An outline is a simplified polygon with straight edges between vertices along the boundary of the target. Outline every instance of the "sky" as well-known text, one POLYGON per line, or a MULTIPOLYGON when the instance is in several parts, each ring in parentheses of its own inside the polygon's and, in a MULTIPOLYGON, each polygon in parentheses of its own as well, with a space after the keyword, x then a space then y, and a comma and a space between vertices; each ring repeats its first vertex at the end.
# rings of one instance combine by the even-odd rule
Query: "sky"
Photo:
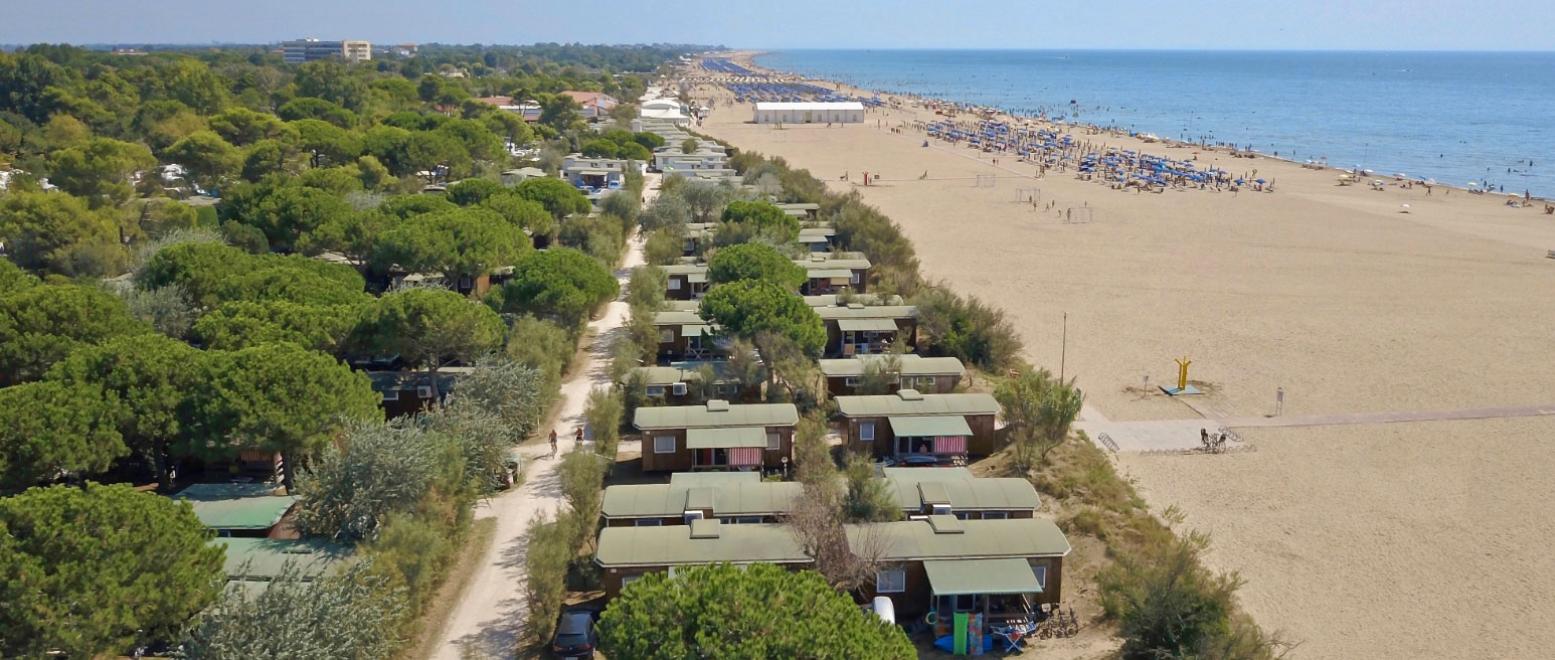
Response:
POLYGON ((806 48, 1011 48, 1361 50, 1555 50, 1555 0, 1107 0, 1103 2, 1064 0, 736 0, 691 2, 570 0, 240 0, 0 0, 0 43, 271 43, 291 38, 366 39, 379 42, 520 44, 537 42, 718 44, 757 49, 806 48))

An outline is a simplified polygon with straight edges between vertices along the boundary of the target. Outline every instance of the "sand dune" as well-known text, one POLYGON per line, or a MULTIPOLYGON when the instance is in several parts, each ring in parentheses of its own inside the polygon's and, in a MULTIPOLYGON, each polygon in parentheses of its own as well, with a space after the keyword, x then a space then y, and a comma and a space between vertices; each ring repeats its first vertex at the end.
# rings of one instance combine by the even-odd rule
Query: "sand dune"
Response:
MULTIPOLYGON (((1289 415, 1555 403, 1555 259, 1555 219, 1536 209, 1506 209, 1502 197, 1335 185, 1336 174, 1263 158, 1248 160, 1204 151, 1200 159, 1277 180, 1277 193, 1119 192, 1057 172, 1035 180, 1033 167, 1002 158, 996 169, 986 154, 931 142, 909 128, 900 135, 881 128, 933 117, 923 110, 871 111, 867 125, 774 127, 749 124, 750 108, 724 102, 700 130, 741 147, 783 157, 840 190, 854 189, 901 224, 918 249, 925 274, 997 304, 1012 316, 1036 364, 1058 368, 1062 314, 1069 313, 1067 371, 1079 377, 1091 404, 1113 419, 1195 418, 1188 406, 1141 390, 1175 377, 1174 357, 1192 357, 1192 378, 1213 388, 1197 405, 1221 414, 1247 417, 1271 411, 1276 386, 1285 387, 1289 415), (883 178, 866 189, 837 179, 845 173, 856 183, 865 169, 883 178), (1091 223, 1065 223, 1066 209, 1090 209, 1091 223), (1019 201, 1019 189, 1037 189, 1040 209, 1019 201), (994 187, 976 187, 979 174, 999 174, 994 187)), ((1248 431, 1259 451, 1232 456, 1127 458, 1124 462, 1155 505, 1181 504, 1193 523, 1216 531, 1215 565, 1247 575, 1247 607, 1262 623, 1306 641, 1299 657, 1533 657, 1549 646, 1555 605, 1547 596, 1555 571, 1543 550, 1555 542, 1555 527, 1543 519, 1554 496, 1546 476, 1555 465, 1555 450, 1540 448, 1555 432, 1555 419, 1248 431)), ((1108 136, 1109 144, 1182 156, 1190 151, 1108 136)))

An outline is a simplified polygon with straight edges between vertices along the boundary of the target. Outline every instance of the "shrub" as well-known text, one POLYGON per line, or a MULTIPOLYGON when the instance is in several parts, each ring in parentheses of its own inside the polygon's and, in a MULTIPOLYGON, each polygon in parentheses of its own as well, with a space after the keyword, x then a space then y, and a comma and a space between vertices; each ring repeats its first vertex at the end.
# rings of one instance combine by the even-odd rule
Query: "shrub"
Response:
POLYGON ((595 388, 589 392, 584 417, 593 434, 596 452, 610 461, 615 460, 620 438, 620 430, 623 418, 623 403, 621 394, 613 389, 595 388))
POLYGON ((439 467, 437 444, 417 429, 377 424, 362 424, 348 430, 342 448, 332 442, 299 481, 297 527, 305 534, 350 541, 372 539, 390 514, 410 509, 421 499, 432 484, 439 467))
POLYGON ((644 244, 644 260, 651 265, 666 265, 676 263, 683 254, 684 234, 672 228, 667 227, 654 230, 648 234, 644 244))
POLYGON ((307 657, 312 658, 390 658, 403 642, 399 627, 408 610, 403 591, 388 587, 384 578, 374 576, 368 563, 358 563, 337 575, 314 581, 303 576, 295 565, 289 564, 256 595, 243 588, 230 590, 225 600, 202 616, 193 627, 183 650, 187 657, 199 660, 235 660, 253 658, 307 657))
POLYGON ((530 642, 536 644, 548 643, 552 637, 563 605, 565 582, 569 565, 576 554, 577 546, 572 542, 577 536, 578 521, 570 512, 561 512, 552 521, 539 516, 531 521, 526 531, 527 544, 524 558, 526 575, 523 593, 527 606, 525 631, 530 642))
POLYGON ((914 301, 918 308, 920 329, 927 339, 929 354, 953 356, 989 372, 1003 372, 1018 364, 1021 342, 1016 331, 1002 311, 986 304, 974 297, 965 299, 942 287, 937 286, 921 291, 914 301))

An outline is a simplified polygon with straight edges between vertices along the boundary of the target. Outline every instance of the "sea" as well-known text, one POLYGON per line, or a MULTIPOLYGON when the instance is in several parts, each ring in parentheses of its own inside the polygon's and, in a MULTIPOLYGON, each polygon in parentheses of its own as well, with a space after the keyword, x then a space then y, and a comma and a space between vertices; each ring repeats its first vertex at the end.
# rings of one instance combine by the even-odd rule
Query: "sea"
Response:
POLYGON ((1368 169, 1383 177, 1398 173, 1460 187, 1475 184, 1499 192, 1555 197, 1555 52, 1114 51, 1088 50, 784 50, 759 55, 755 62, 765 67, 887 92, 904 93, 1146 133, 1192 142, 1229 143, 1297 161, 1321 161, 1335 167, 1368 169))

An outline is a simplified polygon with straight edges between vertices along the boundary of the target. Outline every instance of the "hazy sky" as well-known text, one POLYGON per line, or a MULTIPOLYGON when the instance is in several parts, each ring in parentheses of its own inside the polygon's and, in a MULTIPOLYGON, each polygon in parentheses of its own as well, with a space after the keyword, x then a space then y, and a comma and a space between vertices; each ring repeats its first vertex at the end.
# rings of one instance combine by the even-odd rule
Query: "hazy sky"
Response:
POLYGON ((0 42, 143 43, 273 42, 293 37, 360 38, 388 42, 497 43, 508 44, 544 41, 600 43, 678 42, 763 48, 1111 48, 1555 50, 1555 0, 1024 0, 730 0, 726 1, 470 0, 429 1, 381 0, 0 0, 0 42))

